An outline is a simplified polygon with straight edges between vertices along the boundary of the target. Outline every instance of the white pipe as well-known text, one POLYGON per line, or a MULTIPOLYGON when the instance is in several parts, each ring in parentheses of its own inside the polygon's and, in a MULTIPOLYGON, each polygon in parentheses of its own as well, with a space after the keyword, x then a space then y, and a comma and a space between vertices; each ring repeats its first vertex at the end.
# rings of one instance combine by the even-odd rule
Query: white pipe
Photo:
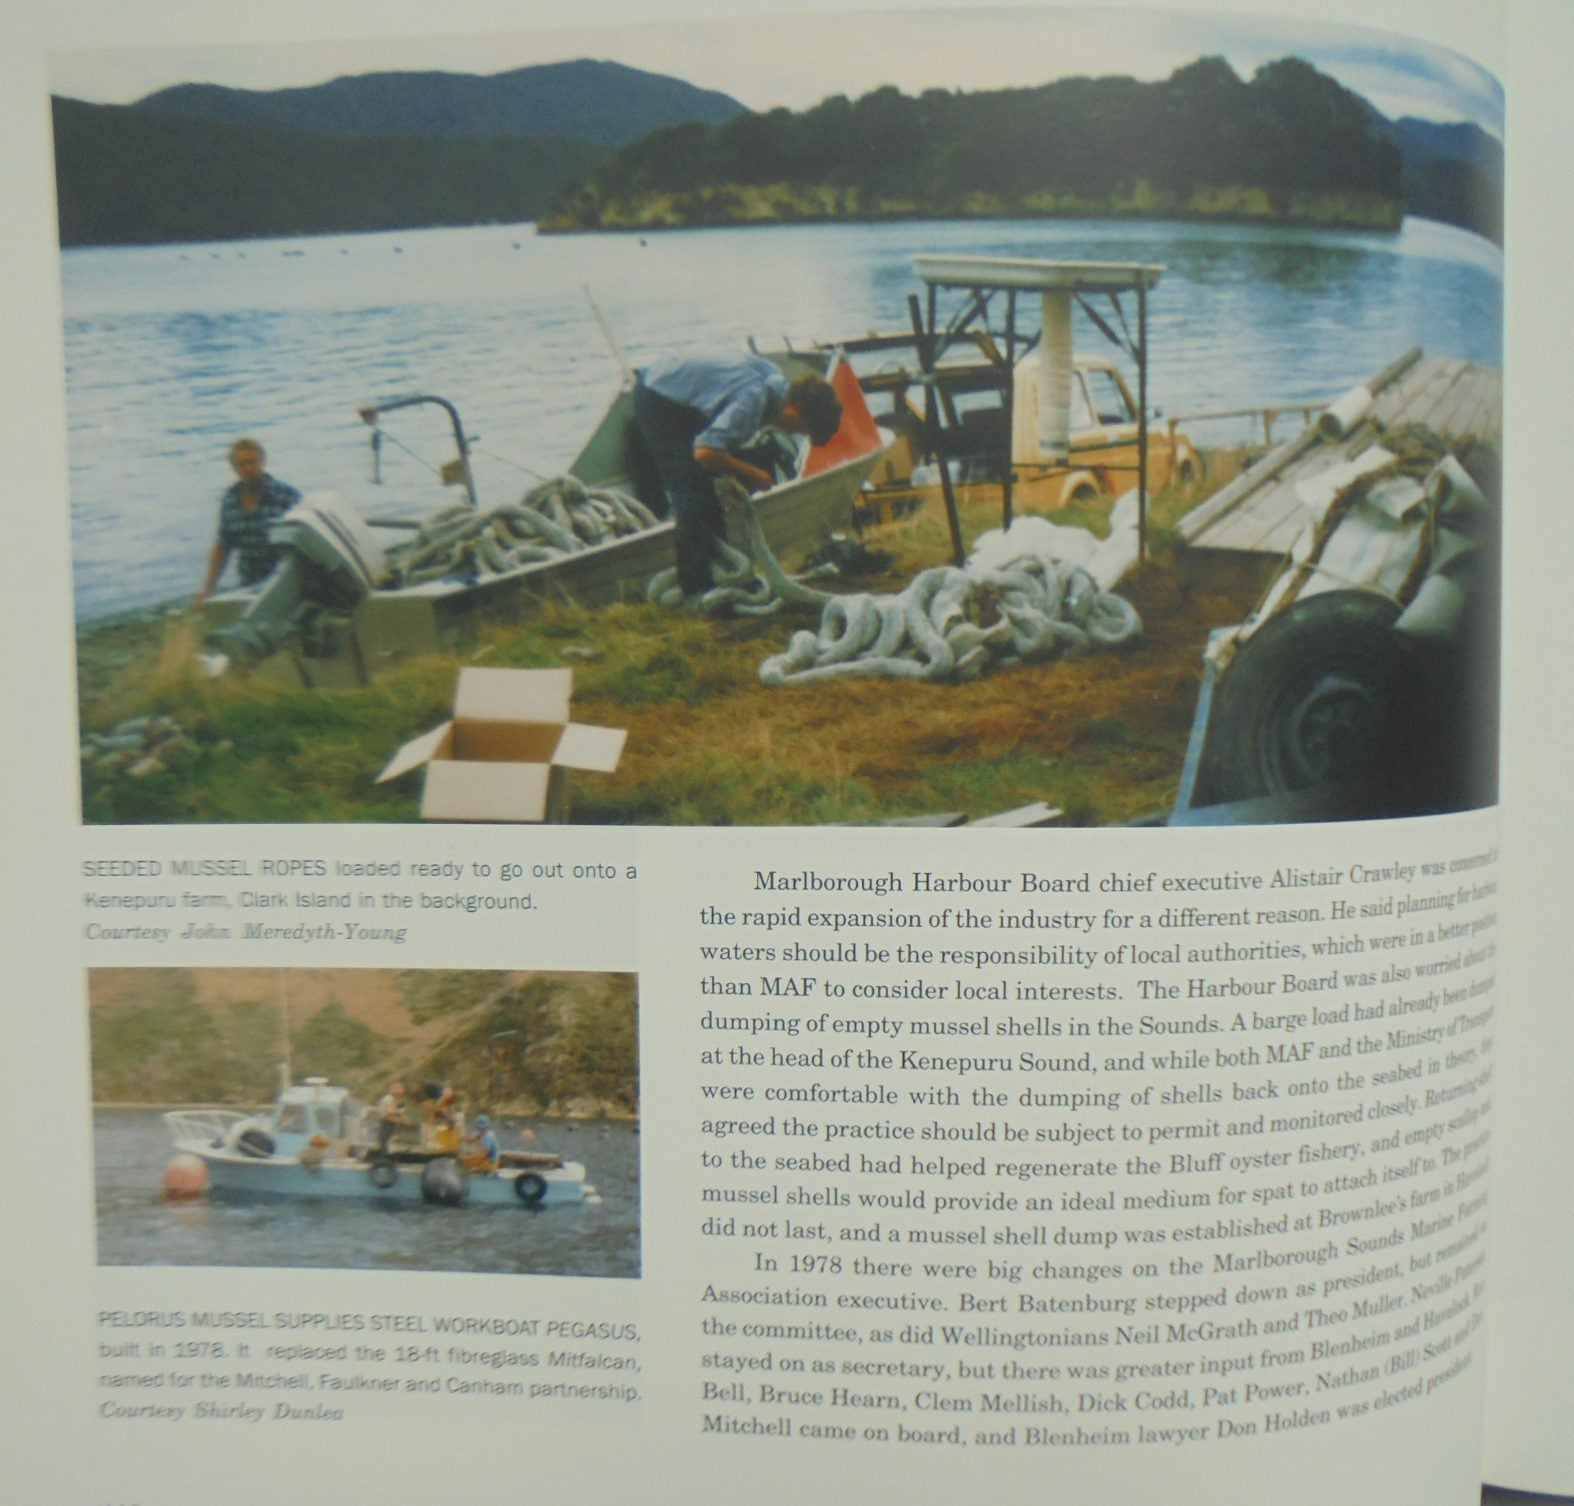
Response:
POLYGON ((1072 333, 1070 292, 1046 290, 1042 296, 1043 332, 1039 355, 1040 371, 1038 386, 1038 429, 1041 458, 1052 463, 1064 463, 1069 459, 1070 409, 1072 369, 1072 333))
POLYGON ((1373 404, 1373 395, 1366 386, 1357 386, 1339 398, 1322 413, 1317 421, 1318 431, 1326 437, 1335 440, 1345 438, 1370 412, 1373 404))

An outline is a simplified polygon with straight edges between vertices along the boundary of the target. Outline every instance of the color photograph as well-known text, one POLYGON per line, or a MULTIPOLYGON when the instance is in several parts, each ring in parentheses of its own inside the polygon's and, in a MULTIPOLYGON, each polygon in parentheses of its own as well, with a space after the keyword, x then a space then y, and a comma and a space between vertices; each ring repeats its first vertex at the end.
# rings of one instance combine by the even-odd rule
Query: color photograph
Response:
POLYGON ((633 974, 293 968, 145 968, 95 968, 88 973, 99 1263, 465 1271, 634 1278, 641 1269, 636 987, 633 974))
POLYGON ((539 821, 626 825, 1167 826, 1404 817, 1496 802, 1503 292, 1503 91, 1460 56, 1374 30, 1213 14, 1065 9, 794 17, 795 46, 763 19, 350 43, 63 53, 51 59, 68 401, 83 820, 89 823, 539 821))

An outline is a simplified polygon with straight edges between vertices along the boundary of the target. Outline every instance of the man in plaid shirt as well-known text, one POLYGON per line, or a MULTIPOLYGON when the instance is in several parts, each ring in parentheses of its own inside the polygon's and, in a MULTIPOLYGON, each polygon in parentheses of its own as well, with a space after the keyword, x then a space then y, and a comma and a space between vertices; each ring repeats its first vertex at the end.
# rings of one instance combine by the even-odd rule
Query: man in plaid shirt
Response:
POLYGON ((269 526, 302 499, 299 491, 266 473, 264 448, 254 438, 237 439, 230 449, 230 463, 238 479, 222 496, 217 537, 211 550, 206 578, 196 600, 199 607, 213 591, 231 553, 235 554, 240 585, 251 587, 267 577, 278 562, 279 550, 269 542, 269 526))

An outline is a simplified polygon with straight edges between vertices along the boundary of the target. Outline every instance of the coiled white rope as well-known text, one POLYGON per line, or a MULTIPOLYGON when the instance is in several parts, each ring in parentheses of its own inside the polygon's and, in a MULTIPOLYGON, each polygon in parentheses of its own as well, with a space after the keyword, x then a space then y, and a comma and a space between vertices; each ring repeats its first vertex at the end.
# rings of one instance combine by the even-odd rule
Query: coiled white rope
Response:
MULTIPOLYGON (((844 677, 886 677, 933 681, 960 681, 975 678, 991 668, 1124 644, 1141 633, 1140 615, 1128 601, 1100 587, 1083 563, 1051 556, 1037 546, 1044 536, 1027 534, 1014 551, 1008 535, 997 536, 986 558, 975 557, 963 568, 940 566, 923 571, 901 592, 894 595, 804 593, 817 599, 821 609, 820 629, 796 631, 784 652, 764 660, 758 673, 763 684, 777 686, 844 677)), ((780 574, 750 512, 745 513, 765 574, 780 574)))
MULTIPOLYGON (((970 680, 994 667, 1123 644, 1141 633, 1141 619, 1131 603, 1101 588, 1085 563, 1097 546, 1088 534, 1035 521, 1039 526, 992 536, 963 569, 944 565, 923 571, 898 595, 831 594, 803 584, 820 570, 795 578, 783 570, 766 541, 751 499, 738 499, 750 553, 720 544, 715 586, 695 603, 702 611, 758 616, 775 614, 789 604, 820 611, 820 629, 796 631, 785 651, 764 660, 758 674, 770 687, 843 677, 885 677, 945 681, 970 680)), ((668 607, 686 604, 672 569, 654 576, 647 590, 648 599, 668 607)))
POLYGON ((838 574, 835 565, 822 565, 793 577, 782 569, 765 537, 752 501, 740 487, 729 489, 743 522, 748 551, 740 551, 724 540, 716 540, 712 564, 713 586, 691 603, 679 587, 676 567, 664 569, 650 579, 646 592, 648 601, 671 609, 692 604, 705 613, 756 616, 776 615, 786 604, 819 609, 835 597, 804 585, 807 580, 838 574))
POLYGON ((473 579, 504 574, 526 565, 561 558, 614 538, 623 537, 655 526, 659 520, 634 496, 612 488, 589 488, 576 478, 566 474, 535 487, 520 500, 483 512, 459 503, 428 516, 412 537, 388 549, 383 588, 395 588, 455 576, 473 579))
POLYGON ((894 596, 851 595, 832 598, 824 607, 818 632, 796 631, 785 651, 762 662, 758 675, 765 685, 776 686, 842 677, 880 676, 933 681, 960 681, 975 678, 991 668, 1125 643, 1141 632, 1140 617, 1128 601, 1099 589, 1083 567, 1040 557, 1019 559, 1008 571, 940 566, 921 572, 905 590, 894 596))

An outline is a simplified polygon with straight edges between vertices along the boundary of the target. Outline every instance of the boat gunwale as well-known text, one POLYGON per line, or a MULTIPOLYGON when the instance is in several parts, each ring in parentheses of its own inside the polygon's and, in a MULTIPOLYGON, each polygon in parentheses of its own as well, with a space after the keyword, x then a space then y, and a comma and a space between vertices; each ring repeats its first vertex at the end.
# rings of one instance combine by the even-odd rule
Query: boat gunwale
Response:
MULTIPOLYGON (((669 541, 676 525, 670 515, 649 527, 546 560, 532 561, 507 571, 490 574, 468 581, 443 579, 375 590, 369 600, 443 600, 454 594, 488 590, 501 585, 522 583, 533 579, 550 580, 551 574, 570 564, 587 565, 626 553, 631 556, 669 541)), ((751 498, 764 525, 769 526, 772 516, 791 503, 794 491, 822 483, 848 470, 872 467, 884 450, 876 449, 838 461, 810 476, 798 476, 751 498)), ((592 488, 613 485, 613 481, 584 483, 592 488)))

